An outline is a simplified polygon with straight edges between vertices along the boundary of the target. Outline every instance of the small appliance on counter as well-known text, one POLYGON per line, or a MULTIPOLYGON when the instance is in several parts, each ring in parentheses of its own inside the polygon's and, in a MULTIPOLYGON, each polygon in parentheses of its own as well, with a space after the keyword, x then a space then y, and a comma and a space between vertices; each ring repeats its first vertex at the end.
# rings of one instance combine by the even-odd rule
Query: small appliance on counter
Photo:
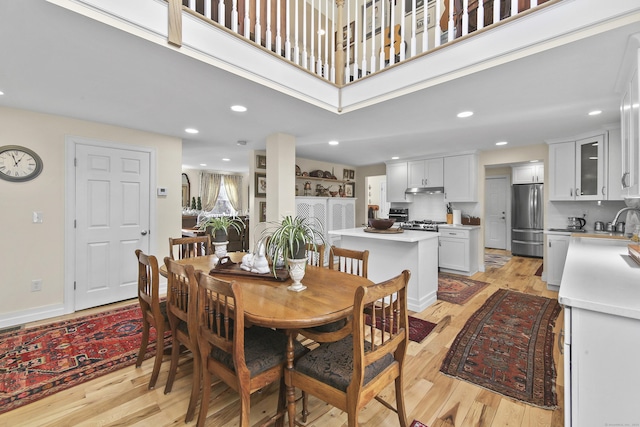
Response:
POLYGON ((396 223, 405 223, 409 221, 409 209, 407 208, 390 208, 389 211, 388 218, 393 219, 391 218, 395 219, 396 223))
POLYGON ((603 221, 596 221, 594 225, 594 231, 605 231, 605 225, 603 221))
POLYGON ((586 225, 586 221, 584 218, 576 217, 568 217, 568 220, 567 229, 572 230, 580 230, 586 225))

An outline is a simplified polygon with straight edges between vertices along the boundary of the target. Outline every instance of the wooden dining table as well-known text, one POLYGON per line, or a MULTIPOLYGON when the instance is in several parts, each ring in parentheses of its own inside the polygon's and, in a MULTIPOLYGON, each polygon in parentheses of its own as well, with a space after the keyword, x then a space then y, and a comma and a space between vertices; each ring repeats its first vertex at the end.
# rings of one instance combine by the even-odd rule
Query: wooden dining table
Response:
MULTIPOLYGON (((352 313, 355 291, 360 286, 368 286, 374 283, 366 278, 325 268, 307 265, 302 283, 308 287, 303 291, 295 292, 287 289, 293 282, 291 278, 281 281, 275 280, 271 274, 250 276, 211 272, 216 265, 217 257, 212 255, 177 260, 179 264, 190 265, 197 271, 199 270, 226 281, 234 281, 242 285, 245 314, 245 322, 259 326, 286 330, 288 337, 286 352, 286 365, 285 376, 287 405, 289 414, 295 414, 295 390, 290 384, 288 372, 293 369, 295 330, 323 325, 348 317, 352 313)), ((232 262, 240 262, 244 253, 237 252, 228 254, 232 262)), ((166 268, 163 264, 160 268, 160 273, 166 277, 166 268)), ((277 425, 282 425, 283 419, 281 417, 277 425)), ((293 420, 289 419, 289 425, 293 427, 293 420)))

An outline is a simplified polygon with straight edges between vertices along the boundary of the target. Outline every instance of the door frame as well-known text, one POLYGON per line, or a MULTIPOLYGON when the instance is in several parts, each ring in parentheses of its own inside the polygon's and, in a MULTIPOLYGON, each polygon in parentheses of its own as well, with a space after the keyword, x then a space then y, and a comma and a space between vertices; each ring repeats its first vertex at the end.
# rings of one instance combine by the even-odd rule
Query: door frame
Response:
POLYGON ((155 148, 115 142, 70 135, 65 137, 65 185, 64 246, 64 287, 63 300, 64 314, 75 313, 75 304, 74 289, 76 265, 75 260, 76 248, 75 223, 76 201, 76 169, 75 164, 76 146, 80 144, 110 149, 141 151, 149 154, 150 158, 149 177, 149 231, 149 248, 156 248, 157 214, 157 201, 154 190, 157 186, 157 157, 155 148))
MULTIPOLYGON (((485 192, 484 196, 485 198, 484 202, 485 206, 485 219, 486 217, 486 208, 487 204, 486 183, 488 179, 505 178, 506 180, 506 190, 505 201, 506 205, 505 210, 505 222, 506 230, 505 234, 506 242, 506 250, 511 251, 511 195, 511 186, 512 184, 510 175, 493 175, 491 176, 485 176, 485 192)), ((486 247, 482 247, 483 251, 487 248, 486 247)), ((483 240, 484 243, 484 237, 483 240)))

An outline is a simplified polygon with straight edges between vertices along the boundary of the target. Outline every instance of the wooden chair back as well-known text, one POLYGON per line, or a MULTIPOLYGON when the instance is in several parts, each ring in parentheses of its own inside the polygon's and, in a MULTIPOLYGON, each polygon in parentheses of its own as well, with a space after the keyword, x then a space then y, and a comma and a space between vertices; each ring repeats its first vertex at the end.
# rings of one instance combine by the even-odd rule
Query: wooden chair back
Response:
POLYGON ((211 241, 211 236, 207 234, 208 235, 193 237, 169 238, 169 251, 170 259, 174 260, 194 257, 208 255, 213 253, 211 241))
POLYGON ((182 265, 166 256, 164 260, 167 272, 167 313, 172 333, 172 345, 171 364, 165 392, 170 392, 175 378, 181 345, 185 347, 192 353, 194 366, 193 370, 192 389, 187 411, 185 422, 190 422, 193 418, 200 388, 200 372, 201 366, 197 341, 197 281, 194 269, 191 265, 182 265))
POLYGON ((329 268, 351 274, 357 275, 366 278, 368 277, 368 262, 369 252, 368 250, 360 251, 331 246, 331 249, 329 259, 329 268))
MULTIPOLYGON (((296 362, 293 370, 287 372, 291 385, 307 393, 312 394, 347 413, 349 426, 358 426, 358 412, 374 398, 388 408, 397 412, 401 427, 407 427, 403 390, 403 369, 408 343, 408 317, 406 288, 411 274, 407 269, 399 275, 387 281, 366 287, 361 286, 356 290, 352 315, 353 321, 352 333, 336 342, 324 343, 296 362), (396 408, 382 400, 378 395, 393 381, 395 385, 396 408), (344 354, 349 354, 350 358, 345 358, 344 354)), ((295 408, 289 408, 289 416, 294 417, 295 408)), ((306 336, 308 329, 297 331, 306 336)))
POLYGON ((307 254, 308 264, 314 266, 324 267, 325 249, 325 244, 317 244, 307 243, 306 248, 307 254))
POLYGON ((159 269, 156 257, 152 255, 147 255, 138 248, 135 252, 138 263, 138 299, 142 313, 143 329, 141 344, 136 362, 136 367, 140 367, 145 356, 149 340, 150 325, 154 327, 156 331, 156 354, 154 360, 154 365, 149 383, 149 390, 154 388, 158 377, 163 355, 164 341, 164 336, 165 330, 169 330, 170 326, 166 314, 166 307, 165 303, 161 303, 159 293, 159 269))

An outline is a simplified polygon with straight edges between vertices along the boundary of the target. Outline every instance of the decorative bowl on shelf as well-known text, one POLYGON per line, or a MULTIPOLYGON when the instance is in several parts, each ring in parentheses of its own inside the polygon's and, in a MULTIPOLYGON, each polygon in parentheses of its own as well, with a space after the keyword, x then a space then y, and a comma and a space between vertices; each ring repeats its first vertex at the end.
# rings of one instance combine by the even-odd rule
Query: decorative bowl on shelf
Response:
POLYGON ((388 219, 375 219, 371 218, 370 220, 369 218, 369 226, 375 229, 382 230, 388 229, 389 228, 395 223, 395 219, 394 218, 388 219))
POLYGON ((336 197, 338 194, 338 192, 336 191, 331 191, 329 192, 332 197, 336 197))

